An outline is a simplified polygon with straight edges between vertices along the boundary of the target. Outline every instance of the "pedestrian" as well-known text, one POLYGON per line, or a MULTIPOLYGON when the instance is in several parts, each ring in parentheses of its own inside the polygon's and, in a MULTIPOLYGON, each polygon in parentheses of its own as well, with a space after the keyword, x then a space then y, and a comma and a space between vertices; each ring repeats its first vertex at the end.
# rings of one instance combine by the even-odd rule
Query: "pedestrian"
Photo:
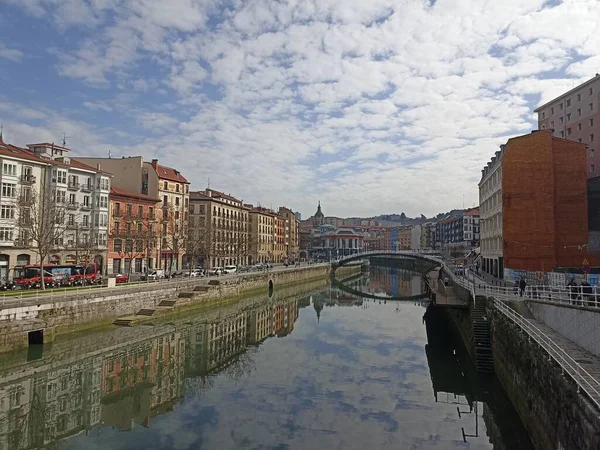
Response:
POLYGON ((567 286, 569 288, 570 292, 571 303, 575 303, 575 301, 577 298, 577 286, 573 277, 572 276, 567 286))
POLYGON ((521 279, 519 283, 520 297, 523 297, 525 290, 526 286, 526 282, 522 276, 521 279))
POLYGON ((519 294, 519 281, 515 281, 514 290, 515 297, 516 296, 520 295, 519 294))

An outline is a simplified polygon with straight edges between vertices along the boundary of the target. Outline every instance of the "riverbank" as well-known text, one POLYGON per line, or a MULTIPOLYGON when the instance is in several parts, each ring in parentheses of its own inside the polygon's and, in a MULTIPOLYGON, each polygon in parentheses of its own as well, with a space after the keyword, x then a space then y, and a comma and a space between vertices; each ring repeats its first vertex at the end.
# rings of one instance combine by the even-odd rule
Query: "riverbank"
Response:
MULTIPOLYGON (((58 298, 47 296, 9 300, 4 303, 0 309, 0 353, 34 344, 52 342, 57 335, 110 324, 117 318, 125 316, 134 316, 142 311, 159 311, 158 315, 166 315, 201 304, 215 302, 244 295, 250 295, 262 292, 267 293, 270 287, 275 290, 285 286, 304 283, 321 278, 327 278, 331 272, 331 265, 323 264, 283 270, 245 274, 232 277, 178 280, 140 285, 77 291, 58 298)), ((350 266, 341 273, 349 275, 360 270, 360 266, 350 266)))

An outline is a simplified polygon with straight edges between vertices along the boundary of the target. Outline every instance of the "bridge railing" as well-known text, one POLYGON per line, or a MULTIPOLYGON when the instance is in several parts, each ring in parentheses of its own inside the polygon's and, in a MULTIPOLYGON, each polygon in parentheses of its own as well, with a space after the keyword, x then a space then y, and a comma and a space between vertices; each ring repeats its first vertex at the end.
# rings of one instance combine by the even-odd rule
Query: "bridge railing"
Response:
POLYGON ((511 308, 501 300, 494 298, 494 307, 511 320, 525 332, 543 348, 546 352, 561 368, 565 372, 573 379, 577 386, 579 391, 583 391, 590 400, 600 409, 600 382, 589 373, 558 344, 533 323, 522 316, 511 308))
POLYGON ((542 285, 544 286, 527 286, 525 292, 525 297, 529 299, 538 300, 554 303, 563 304, 585 306, 589 308, 595 308, 600 309, 600 288, 593 286, 579 286, 557 287, 542 285))

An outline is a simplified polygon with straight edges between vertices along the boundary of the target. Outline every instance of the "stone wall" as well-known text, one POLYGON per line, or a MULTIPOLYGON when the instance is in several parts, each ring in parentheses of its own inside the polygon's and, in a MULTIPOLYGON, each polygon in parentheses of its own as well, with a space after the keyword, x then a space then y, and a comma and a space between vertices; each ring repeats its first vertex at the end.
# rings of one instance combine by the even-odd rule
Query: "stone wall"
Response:
POLYGON ((539 321, 550 327, 565 337, 597 356, 600 356, 600 310, 573 305, 558 305, 533 300, 526 303, 535 318, 539 321))
MULTIPOLYGON (((290 270, 244 274, 237 277, 164 281, 155 283, 84 290, 59 297, 51 297, 47 294, 34 298, 24 298, 2 304, 0 311, 0 352, 28 345, 28 333, 33 330, 44 330, 44 342, 50 342, 56 333, 60 333, 113 322, 117 317, 133 315, 141 309, 155 309, 161 301, 178 299, 176 307, 181 308, 255 292, 263 288, 267 292, 271 280, 275 291, 283 286, 303 283, 328 276, 331 270, 329 265, 316 265, 290 270), (187 298, 178 298, 180 293, 193 293, 196 286, 207 286, 207 292, 191 295, 187 298)), ((352 266, 338 270, 342 275, 360 271, 360 266, 352 266)))
POLYGON ((504 387, 527 430, 535 447, 539 449, 600 449, 600 420, 598 412, 586 398, 577 392, 576 384, 567 376, 563 374, 559 366, 549 359, 545 352, 502 313, 490 308, 488 310, 492 318, 492 340, 495 374, 504 387))

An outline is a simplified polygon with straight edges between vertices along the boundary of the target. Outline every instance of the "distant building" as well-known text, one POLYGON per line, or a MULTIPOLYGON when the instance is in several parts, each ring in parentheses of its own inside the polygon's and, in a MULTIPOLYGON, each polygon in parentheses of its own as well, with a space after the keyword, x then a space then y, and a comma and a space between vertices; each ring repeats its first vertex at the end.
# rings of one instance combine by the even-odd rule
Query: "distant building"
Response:
POLYGON ((534 110, 538 115, 538 130, 551 130, 554 136, 585 144, 587 148, 586 153, 586 171, 588 179, 600 175, 600 158, 597 153, 600 136, 600 75, 596 73, 595 77, 576 87, 534 110))
POLYGON ((463 238, 468 248, 469 247, 474 248, 479 245, 480 237, 480 211, 478 207, 476 208, 472 208, 466 211, 465 215, 463 217, 463 238))
POLYGON ((416 225, 411 228, 411 250, 416 250, 421 249, 421 232, 422 228, 421 225, 416 225))

